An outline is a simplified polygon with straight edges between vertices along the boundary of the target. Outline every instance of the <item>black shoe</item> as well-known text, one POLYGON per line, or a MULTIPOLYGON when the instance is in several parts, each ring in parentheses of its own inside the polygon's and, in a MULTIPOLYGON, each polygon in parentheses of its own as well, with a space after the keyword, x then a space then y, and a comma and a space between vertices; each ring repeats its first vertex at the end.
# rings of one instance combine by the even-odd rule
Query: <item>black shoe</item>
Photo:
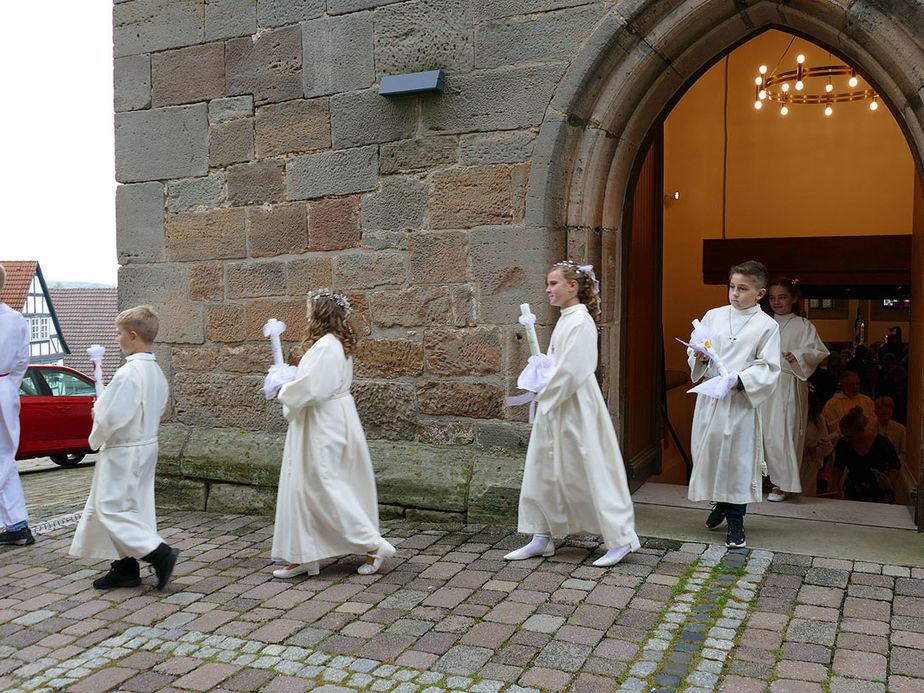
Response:
POLYGON ((16 531, 6 530, 0 534, 0 545, 11 545, 20 546, 33 544, 35 540, 28 526, 16 531))
POLYGON ((726 541, 726 547, 731 548, 742 548, 746 546, 745 532, 742 522, 734 520, 728 523, 728 529, 726 541))
POLYGON ((137 560, 132 557, 127 557, 111 563, 111 569, 107 574, 93 581, 93 587, 97 589, 110 589, 122 587, 135 587, 141 584, 140 569, 137 560))
POLYGON ((156 549, 142 559, 151 563, 158 578, 157 589, 163 591, 171 578, 179 554, 179 550, 168 546, 162 542, 156 549))
POLYGON ((726 522, 726 515, 725 510, 716 503, 705 522, 706 529, 713 530, 719 528, 726 522))

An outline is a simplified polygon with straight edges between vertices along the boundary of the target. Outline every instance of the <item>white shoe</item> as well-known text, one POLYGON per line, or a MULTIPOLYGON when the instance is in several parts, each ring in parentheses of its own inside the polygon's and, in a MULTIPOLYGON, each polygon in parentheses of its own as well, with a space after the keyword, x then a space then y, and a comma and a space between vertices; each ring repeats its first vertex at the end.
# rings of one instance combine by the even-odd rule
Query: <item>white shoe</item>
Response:
POLYGON ((504 556, 505 560, 522 560, 539 556, 546 557, 550 557, 554 555, 555 551, 555 547, 553 542, 550 537, 541 537, 537 535, 533 537, 530 543, 525 546, 511 552, 504 556), (541 541, 537 541, 537 539, 545 539, 544 546, 541 541))
POLYGON ((605 555, 593 562, 592 565, 598 567, 608 567, 618 564, 631 550, 631 545, 629 544, 624 545, 624 546, 608 550, 605 555))
POLYGON ((363 575, 376 574, 382 565, 385 559, 392 557, 396 554, 396 548, 385 539, 381 539, 381 543, 375 553, 366 554, 374 559, 371 564, 365 563, 359 566, 357 573, 363 575))
POLYGON ((780 502, 786 500, 786 493, 782 491, 777 487, 774 487, 768 495, 767 500, 773 502, 780 502))
POLYGON ((294 567, 278 569, 273 571, 273 576, 281 579, 294 577, 301 574, 318 575, 320 571, 318 561, 296 564, 294 567))

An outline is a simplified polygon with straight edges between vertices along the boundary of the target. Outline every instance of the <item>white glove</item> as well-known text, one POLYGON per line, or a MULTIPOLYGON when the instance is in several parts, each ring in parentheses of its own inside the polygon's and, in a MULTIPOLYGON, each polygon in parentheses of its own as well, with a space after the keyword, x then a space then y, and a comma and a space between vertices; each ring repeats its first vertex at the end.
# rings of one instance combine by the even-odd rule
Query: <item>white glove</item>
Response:
POLYGON ((264 381, 263 389, 266 399, 271 399, 275 397, 282 386, 294 380, 297 373, 297 366, 282 364, 277 365, 275 364, 270 367, 267 375, 264 381))
POLYGON ((721 375, 709 379, 686 392, 701 394, 718 399, 722 399, 737 386, 738 376, 737 372, 733 372, 726 375, 721 375))

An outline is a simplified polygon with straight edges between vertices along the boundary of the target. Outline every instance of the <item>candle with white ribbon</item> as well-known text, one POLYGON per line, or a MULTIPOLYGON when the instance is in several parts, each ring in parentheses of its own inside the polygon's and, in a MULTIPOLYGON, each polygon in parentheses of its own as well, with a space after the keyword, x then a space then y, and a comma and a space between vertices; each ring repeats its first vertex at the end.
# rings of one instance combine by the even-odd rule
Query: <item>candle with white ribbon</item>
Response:
POLYGON ((533 356, 540 354, 540 350, 535 329, 536 316, 532 313, 528 303, 522 303, 520 306, 521 314, 518 319, 519 323, 524 326, 530 351, 533 356))
POLYGON ((94 382, 96 397, 99 398, 102 394, 104 389, 103 380, 102 362, 105 351, 105 347, 100 345, 94 344, 87 349, 87 353, 94 367, 94 382))
POLYGON ((264 336, 269 337, 271 341, 274 365, 280 366, 284 364, 282 352, 280 336, 286 329, 286 324, 275 318, 270 318, 263 327, 263 332, 264 336))
POLYGON ((280 335, 286 330, 286 323, 271 317, 263 327, 263 335, 270 337, 274 362, 264 380, 263 391, 267 400, 275 397, 281 387, 295 378, 297 371, 297 367, 286 364, 283 359, 280 335))

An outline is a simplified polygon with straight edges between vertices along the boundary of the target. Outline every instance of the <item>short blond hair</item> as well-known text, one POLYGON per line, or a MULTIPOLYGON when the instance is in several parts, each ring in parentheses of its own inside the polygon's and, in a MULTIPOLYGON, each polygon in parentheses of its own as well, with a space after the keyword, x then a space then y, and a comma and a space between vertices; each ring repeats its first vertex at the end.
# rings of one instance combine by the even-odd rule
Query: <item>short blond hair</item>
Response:
POLYGON ((141 305, 122 311, 117 317, 115 322, 116 326, 123 329, 128 332, 135 331, 145 342, 152 343, 155 339, 159 329, 159 319, 153 308, 149 305, 141 305))
POLYGON ((6 277, 6 272, 4 266, 0 263, 0 291, 2 291, 5 285, 6 277))

